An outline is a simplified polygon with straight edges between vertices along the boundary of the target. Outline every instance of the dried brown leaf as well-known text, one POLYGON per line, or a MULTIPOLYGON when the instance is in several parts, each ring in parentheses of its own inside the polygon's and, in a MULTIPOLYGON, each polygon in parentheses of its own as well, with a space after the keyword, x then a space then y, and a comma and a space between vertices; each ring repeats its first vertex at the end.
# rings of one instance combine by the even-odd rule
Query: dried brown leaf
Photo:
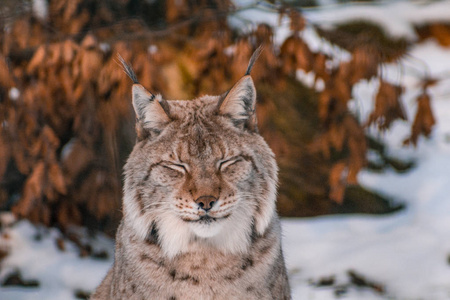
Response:
POLYGON ((436 23, 430 25, 429 28, 431 35, 443 46, 450 46, 450 28, 449 24, 436 23))
POLYGON ((14 82, 13 81, 12 75, 10 71, 10 69, 4 57, 0 54, 0 86, 7 89, 13 86, 14 82))
POLYGON ((360 46, 355 48, 352 54, 353 54, 352 61, 350 62, 352 67, 352 75, 350 79, 350 82, 352 85, 362 79, 370 79, 378 74, 378 66, 380 62, 380 59, 378 50, 371 47, 360 46))
POLYGON ((65 41, 62 46, 62 55, 64 62, 64 63, 68 64, 72 62, 74 59, 75 55, 79 48, 79 46, 73 41, 69 39, 65 41))
POLYGON ((67 190, 65 181, 64 176, 58 164, 55 163, 51 163, 48 169, 48 177, 51 184, 54 189, 59 193, 63 195, 67 194, 67 190))
POLYGON ((305 28, 306 22, 306 21, 298 10, 292 9, 290 9, 289 12, 290 24, 290 28, 293 32, 297 33, 305 28))
POLYGON ((8 144, 6 140, 0 131, 0 183, 2 180, 4 175, 11 158, 11 148, 8 144))
POLYGON ((97 49, 92 49, 88 50, 82 49, 79 53, 79 61, 80 65, 81 75, 84 81, 92 81, 96 80, 102 67, 103 60, 103 56, 101 52, 97 49))
POLYGON ((291 36, 285 40, 280 49, 280 56, 282 64, 282 70, 284 74, 291 75, 295 75, 295 72, 298 68, 308 72, 312 70, 312 67, 314 56, 308 45, 298 36, 291 36))
POLYGON ((347 167, 346 162, 341 161, 334 164, 331 169, 329 173, 329 181, 330 191, 329 196, 331 200, 339 204, 341 204, 343 200, 345 192, 346 184, 346 176, 344 173, 347 167))
POLYGON ((328 130, 327 134, 329 138, 330 144, 332 146, 338 151, 342 151, 343 147, 346 137, 346 132, 345 128, 342 123, 335 123, 331 124, 328 130))
POLYGON ((425 91, 420 95, 418 96, 417 101, 418 105, 416 114, 411 130, 411 136, 403 142, 404 144, 408 144, 412 143, 415 147, 417 144, 417 142, 420 135, 427 137, 430 135, 433 127, 436 122, 432 110, 430 101, 430 97, 425 91))
POLYGON ((397 86, 392 84, 385 81, 380 81, 380 85, 375 101, 375 108, 368 118, 367 125, 376 124, 380 130, 386 130, 391 126, 392 122, 398 119, 406 120, 406 116, 400 97, 403 90, 401 86, 397 86))
POLYGON ((22 196, 18 204, 14 208, 13 206, 13 211, 16 215, 26 217, 32 212, 34 207, 37 202, 41 201, 43 194, 43 190, 45 183, 45 164, 42 160, 35 165, 31 174, 27 179, 24 186, 22 196))
POLYGON ((320 78, 325 81, 329 80, 330 75, 328 71, 327 70, 326 61, 327 63, 327 55, 323 53, 319 52, 314 54, 314 57, 313 70, 315 74, 315 82, 317 82, 318 78, 320 78))
POLYGON ((47 52, 47 48, 45 45, 41 45, 34 53, 31 60, 28 64, 27 69, 27 73, 31 74, 35 72, 38 68, 44 65, 44 62, 46 58, 47 52))

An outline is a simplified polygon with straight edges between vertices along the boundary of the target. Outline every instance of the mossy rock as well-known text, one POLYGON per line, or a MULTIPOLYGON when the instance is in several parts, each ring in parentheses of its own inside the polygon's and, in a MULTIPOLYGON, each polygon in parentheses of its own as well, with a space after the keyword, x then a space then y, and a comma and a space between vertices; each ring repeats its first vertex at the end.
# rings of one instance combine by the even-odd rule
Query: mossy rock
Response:
MULTIPOLYGON (((269 84, 257 84, 258 94, 261 112, 260 125, 261 134, 267 139, 271 147, 275 151, 280 168, 280 182, 278 202, 278 210, 281 215, 287 217, 307 217, 330 214, 353 213, 379 214, 388 213, 402 209, 403 205, 395 204, 393 201, 357 185, 347 187, 342 205, 329 200, 329 191, 328 178, 330 169, 333 163, 340 158, 338 154, 333 154, 329 159, 325 159, 320 153, 312 153, 308 150, 308 146, 321 131, 317 112, 318 94, 295 79, 289 79, 279 85, 269 84), (288 150, 280 153, 280 149, 288 148, 288 150), (284 147, 280 147, 279 143, 285 143, 284 147)), ((385 150, 382 144, 372 140, 368 140, 368 146, 384 155, 385 150)), ((387 157, 382 167, 389 166, 394 159, 387 157)))

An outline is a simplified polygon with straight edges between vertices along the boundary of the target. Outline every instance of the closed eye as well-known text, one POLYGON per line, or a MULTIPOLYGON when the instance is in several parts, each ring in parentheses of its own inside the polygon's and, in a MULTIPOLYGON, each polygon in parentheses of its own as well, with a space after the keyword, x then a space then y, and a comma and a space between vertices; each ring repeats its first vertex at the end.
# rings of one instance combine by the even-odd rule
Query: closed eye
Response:
POLYGON ((241 157, 234 157, 220 161, 219 162, 219 170, 222 171, 226 169, 226 168, 239 162, 243 160, 242 159, 241 157))
POLYGON ((188 167, 186 165, 182 164, 171 163, 167 163, 162 166, 164 167, 173 170, 177 171, 184 174, 188 172, 188 167))

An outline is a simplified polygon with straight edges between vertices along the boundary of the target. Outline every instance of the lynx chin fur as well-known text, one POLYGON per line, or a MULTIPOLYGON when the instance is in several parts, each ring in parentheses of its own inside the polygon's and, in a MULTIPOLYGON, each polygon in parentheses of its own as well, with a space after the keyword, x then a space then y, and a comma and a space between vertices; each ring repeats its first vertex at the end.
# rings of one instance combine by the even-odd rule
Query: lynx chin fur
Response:
POLYGON ((227 93, 221 96, 205 96, 189 101, 165 100, 148 92, 138 82, 132 69, 121 59, 125 71, 134 82, 132 89, 132 100, 137 119, 136 125, 138 140, 125 166, 125 177, 122 221, 117 232, 116 241, 115 263, 90 300, 128 299, 174 300, 245 299, 291 299, 289 285, 281 245, 281 232, 279 220, 275 210, 277 179, 277 165, 272 151, 257 131, 255 111, 256 91, 250 73, 252 66, 260 52, 260 48, 252 55, 247 72, 227 93))

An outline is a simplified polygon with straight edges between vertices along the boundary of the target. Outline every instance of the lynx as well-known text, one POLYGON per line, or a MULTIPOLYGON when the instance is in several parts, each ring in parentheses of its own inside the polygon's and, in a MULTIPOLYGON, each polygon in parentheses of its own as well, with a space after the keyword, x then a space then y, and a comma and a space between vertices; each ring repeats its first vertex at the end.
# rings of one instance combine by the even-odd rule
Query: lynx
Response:
POLYGON ((131 67, 121 60, 124 70, 133 81, 132 100, 136 116, 137 142, 124 168, 125 177, 123 207, 123 217, 116 236, 115 263, 93 295, 91 300, 130 299, 198 300, 219 299, 291 299, 289 285, 282 251, 280 223, 275 208, 278 168, 272 151, 258 132, 255 113, 256 92, 250 71, 259 53, 259 48, 251 57, 246 74, 226 93, 220 96, 205 96, 189 101, 165 100, 159 95, 155 96, 139 84, 131 67))

